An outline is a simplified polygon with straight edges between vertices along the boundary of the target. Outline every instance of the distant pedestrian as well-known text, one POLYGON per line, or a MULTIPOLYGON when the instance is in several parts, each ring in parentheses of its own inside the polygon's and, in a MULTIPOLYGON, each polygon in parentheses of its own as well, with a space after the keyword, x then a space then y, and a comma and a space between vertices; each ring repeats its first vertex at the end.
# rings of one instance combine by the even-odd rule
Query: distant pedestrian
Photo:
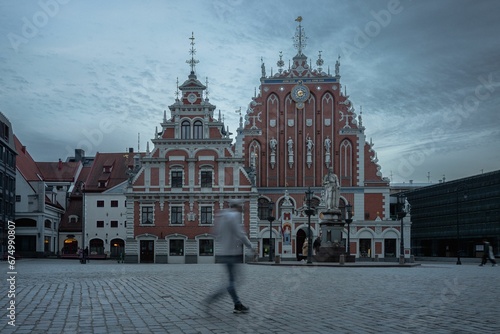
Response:
POLYGON ((486 265, 486 264, 489 259, 492 264, 492 266, 496 266, 497 265, 496 262, 495 257, 493 253, 493 248, 487 240, 483 241, 484 247, 484 251, 481 264, 479 265, 482 266, 486 265))
POLYGON ((318 255, 320 250, 321 244, 321 238, 318 236, 313 243, 313 248, 315 252, 315 255, 318 255))
POLYGON ((79 248, 78 247, 77 254, 81 264, 85 263, 84 262, 84 253, 83 249, 79 248))
POLYGON ((87 246, 84 251, 84 263, 85 263, 89 261, 88 258, 89 260, 89 250, 87 246))
POLYGON ((234 304, 234 313, 246 313, 250 309, 242 304, 236 292, 235 284, 238 274, 238 263, 241 262, 243 254, 243 245, 252 250, 252 246, 243 229, 242 222, 243 201, 239 200, 230 200, 228 209, 223 209, 217 216, 215 222, 215 228, 216 240, 219 244, 220 253, 218 258, 220 262, 225 264, 228 275, 228 285, 223 286, 207 297, 204 301, 208 306, 224 295, 227 291, 231 297, 234 304))
POLYGON ((305 239, 303 244, 302 247, 302 254, 303 258, 307 259, 308 255, 308 248, 309 248, 308 244, 308 240, 306 239, 305 239))

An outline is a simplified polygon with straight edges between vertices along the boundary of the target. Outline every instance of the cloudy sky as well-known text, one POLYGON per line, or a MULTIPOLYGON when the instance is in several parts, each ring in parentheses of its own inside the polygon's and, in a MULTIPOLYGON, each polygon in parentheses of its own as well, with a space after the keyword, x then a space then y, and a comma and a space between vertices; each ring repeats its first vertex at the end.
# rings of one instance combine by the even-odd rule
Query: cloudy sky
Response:
POLYGON ((298 23, 294 21, 300 14, 308 40, 304 52, 314 64, 319 50, 333 73, 336 59, 340 55, 341 82, 358 114, 362 109, 367 138, 372 140, 384 175, 394 182, 437 182, 444 177, 450 180, 500 169, 500 11, 500 1, 464 0, 303 1, 225 0, 203 1, 97 1, 61 0, 13 1, 2 0, 0 4, 0 110, 11 121, 14 132, 37 161, 55 161, 74 155, 74 148, 83 148, 87 154, 124 151, 129 147, 143 151, 163 117, 163 112, 174 102, 177 77, 180 83, 187 79, 190 69, 188 64, 191 34, 194 32, 198 78, 204 83, 208 79, 210 101, 223 113, 231 132, 235 132, 238 122, 237 108, 245 110, 260 82, 262 57, 269 75, 272 67, 275 72, 280 50, 286 63, 296 54, 292 38, 298 23))

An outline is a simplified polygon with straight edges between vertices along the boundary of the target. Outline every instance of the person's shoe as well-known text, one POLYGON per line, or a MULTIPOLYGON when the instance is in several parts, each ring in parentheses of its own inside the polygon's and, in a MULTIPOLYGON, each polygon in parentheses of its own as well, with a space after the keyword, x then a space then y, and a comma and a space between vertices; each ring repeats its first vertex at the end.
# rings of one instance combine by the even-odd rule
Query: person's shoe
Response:
POLYGON ((494 267, 495 267, 498 265, 496 264, 491 265, 494 267))
POLYGON ((483 264, 478 265, 481 266, 483 266, 483 264))
POLYGON ((240 303, 238 304, 236 304, 234 308, 233 313, 247 313, 249 310, 249 308, 245 306, 240 303))

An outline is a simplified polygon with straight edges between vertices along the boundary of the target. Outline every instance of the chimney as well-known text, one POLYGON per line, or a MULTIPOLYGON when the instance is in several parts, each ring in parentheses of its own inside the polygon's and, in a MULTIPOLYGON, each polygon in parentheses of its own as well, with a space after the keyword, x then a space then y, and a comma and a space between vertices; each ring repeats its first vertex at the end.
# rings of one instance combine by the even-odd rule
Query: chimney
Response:
POLYGON ((21 149, 21 150, 24 155, 26 152, 26 146, 23 145, 21 149))
POLYGON ((134 151, 133 147, 130 147, 129 149, 129 153, 133 153, 134 151))
POLYGON ((59 159, 58 164, 58 170, 62 170, 62 168, 63 164, 61 159, 59 159))
POLYGON ((76 162, 82 161, 83 163, 83 158, 85 157, 85 153, 83 149, 75 149, 75 162, 76 162))

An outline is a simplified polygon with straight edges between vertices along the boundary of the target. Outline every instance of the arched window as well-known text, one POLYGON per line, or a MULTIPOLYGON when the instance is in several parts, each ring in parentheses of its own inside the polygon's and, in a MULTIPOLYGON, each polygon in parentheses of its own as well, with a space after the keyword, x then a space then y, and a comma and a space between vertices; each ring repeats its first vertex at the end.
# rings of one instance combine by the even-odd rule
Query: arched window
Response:
POLYGON ((191 126, 190 128, 190 123, 188 120, 184 120, 181 124, 181 139, 189 139, 191 138, 190 134, 191 126))
POLYGON ((342 186, 352 186, 352 146, 350 141, 344 140, 340 146, 340 181, 342 186))
POLYGON ((258 201, 258 213, 259 219, 263 220, 267 220, 267 219, 269 215, 269 200, 264 198, 260 198, 258 201))
POLYGON ((198 120, 194 122, 193 129, 193 138, 196 139, 202 139, 203 137, 203 125, 202 121, 198 120))

